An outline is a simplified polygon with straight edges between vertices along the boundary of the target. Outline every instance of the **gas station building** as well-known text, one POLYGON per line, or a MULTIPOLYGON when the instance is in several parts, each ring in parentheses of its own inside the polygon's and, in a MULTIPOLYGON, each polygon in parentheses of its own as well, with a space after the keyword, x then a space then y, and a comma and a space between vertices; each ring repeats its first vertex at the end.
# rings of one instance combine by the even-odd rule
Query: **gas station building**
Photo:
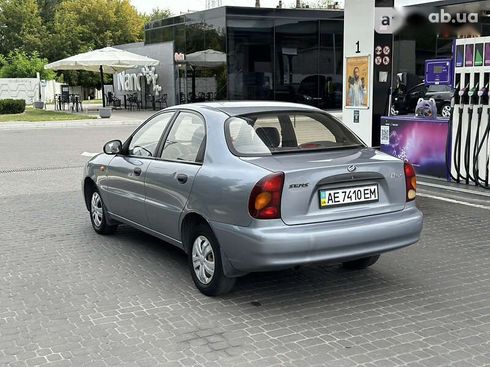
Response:
MULTIPOLYGON (((421 174, 468 183, 482 181, 475 177, 474 168, 487 157, 487 110, 485 106, 490 75, 490 42, 482 37, 490 36, 490 15, 485 9, 486 1, 451 0, 422 2, 417 0, 346 0, 344 10, 284 9, 235 7, 225 6, 154 21, 145 25, 145 44, 119 46, 160 60, 159 72, 168 105, 215 100, 275 100, 309 104, 328 110, 342 110, 342 121, 368 144, 400 158, 411 160, 421 174), (402 8, 406 22, 400 28, 380 27, 380 21, 387 10, 402 8), (429 101, 419 106, 419 98, 434 99, 433 111, 429 101), (451 109, 451 101, 463 103, 460 108, 451 109), (414 116, 417 109, 433 116, 414 116), (463 61, 456 59, 456 42, 463 61), (467 127, 479 124, 480 128, 469 131, 467 127), (477 119, 468 126, 467 119, 477 119), (471 14, 477 14, 477 19, 467 17, 471 14)), ((489 178, 481 177, 485 186, 489 178)), ((490 170, 480 167, 480 173, 490 170)))

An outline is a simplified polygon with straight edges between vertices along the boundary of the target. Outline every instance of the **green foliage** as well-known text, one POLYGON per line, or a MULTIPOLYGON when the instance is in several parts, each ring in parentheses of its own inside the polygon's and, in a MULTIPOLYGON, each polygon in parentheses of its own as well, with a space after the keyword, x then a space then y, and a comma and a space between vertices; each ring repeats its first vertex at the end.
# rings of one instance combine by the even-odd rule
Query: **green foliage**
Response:
POLYGON ((26 103, 25 105, 25 100, 17 99, 3 99, 5 100, 0 100, 0 115, 3 114, 17 114, 22 113, 25 111, 26 103))
POLYGON ((53 20, 51 40, 47 45, 47 55, 49 60, 58 60, 82 52, 114 45, 141 41, 143 38, 144 20, 128 0, 65 0, 59 4, 53 20))
POLYGON ((163 9, 156 7, 158 8, 155 8, 148 14, 143 15, 145 22, 146 23, 150 22, 167 18, 171 16, 171 13, 169 9, 163 9))
MULTIPOLYGON (((51 25, 51 32, 50 41, 46 46, 46 54, 49 60, 56 61, 79 53, 114 45, 141 41, 143 39, 144 19, 131 4, 128 0, 64 0, 58 6, 51 25)), ((63 72, 65 82, 75 85, 80 85, 88 87, 100 87, 100 83, 96 73, 78 72, 63 72)))
POLYGON ((15 50, 10 52, 7 57, 0 56, 0 78, 31 78, 36 77, 36 73, 39 72, 42 79, 54 79, 56 75, 52 70, 45 70, 43 65, 47 64, 47 59, 41 58, 38 52, 35 51, 29 54, 24 51, 15 50))
POLYGON ((46 42, 46 30, 39 12, 39 8, 36 0, 0 0, 0 54, 6 55, 11 51, 15 49, 19 49, 30 53, 36 51, 40 52, 46 42))
MULTIPOLYGON (((151 16, 164 17, 169 15, 168 11, 156 9, 149 15, 139 14, 129 0, 0 0, 0 66, 5 64, 9 54, 13 50, 23 51, 30 56, 36 51, 41 58, 46 58, 51 62, 84 52, 113 45, 143 41, 144 25, 151 16)), ((68 83, 90 87, 100 87, 99 76, 95 73, 70 71, 61 73, 61 79, 68 83)))

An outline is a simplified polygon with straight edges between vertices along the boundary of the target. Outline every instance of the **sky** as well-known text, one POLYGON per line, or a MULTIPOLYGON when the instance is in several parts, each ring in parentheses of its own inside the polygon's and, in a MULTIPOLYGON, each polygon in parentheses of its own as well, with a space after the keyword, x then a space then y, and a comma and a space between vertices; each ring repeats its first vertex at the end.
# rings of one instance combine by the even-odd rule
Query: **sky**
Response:
MULTIPOLYGON (((141 12, 149 13, 154 8, 170 9, 173 14, 179 14, 182 12, 187 12, 190 10, 201 10, 205 9, 206 0, 131 0, 132 4, 141 12)), ((222 0, 222 5, 251 6, 255 6, 255 0, 222 0)), ((261 7, 276 7, 278 3, 278 0, 260 0, 261 7)), ((283 4, 288 5, 294 1, 291 0, 283 0, 283 4)))

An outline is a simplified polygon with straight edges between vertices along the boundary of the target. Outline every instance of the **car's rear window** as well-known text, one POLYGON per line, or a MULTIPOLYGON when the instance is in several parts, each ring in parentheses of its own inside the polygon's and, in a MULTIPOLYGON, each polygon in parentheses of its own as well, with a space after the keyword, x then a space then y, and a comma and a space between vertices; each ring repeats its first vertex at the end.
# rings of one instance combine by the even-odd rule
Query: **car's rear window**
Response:
POLYGON ((316 112, 275 112, 273 113, 263 113, 232 117, 225 124, 225 132, 230 150, 235 154, 245 156, 249 155, 258 156, 280 153, 286 153, 353 148, 365 145, 348 129, 341 123, 326 113, 316 112))

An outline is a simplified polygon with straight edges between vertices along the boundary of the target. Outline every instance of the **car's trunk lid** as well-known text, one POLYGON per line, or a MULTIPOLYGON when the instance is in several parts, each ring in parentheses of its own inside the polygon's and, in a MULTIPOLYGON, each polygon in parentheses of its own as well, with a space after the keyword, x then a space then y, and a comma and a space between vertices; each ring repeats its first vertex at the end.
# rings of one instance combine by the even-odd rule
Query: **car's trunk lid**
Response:
POLYGON ((291 225, 338 220, 379 214, 402 210, 405 204, 405 179, 402 161, 369 148, 352 149, 299 153, 285 153, 262 157, 243 157, 242 159, 253 164, 274 172, 281 171, 285 173, 285 179, 281 204, 281 217, 286 224, 291 225), (347 205, 320 207, 320 190, 343 189, 361 186, 371 186, 376 184, 378 188, 378 201, 351 204, 347 205))

